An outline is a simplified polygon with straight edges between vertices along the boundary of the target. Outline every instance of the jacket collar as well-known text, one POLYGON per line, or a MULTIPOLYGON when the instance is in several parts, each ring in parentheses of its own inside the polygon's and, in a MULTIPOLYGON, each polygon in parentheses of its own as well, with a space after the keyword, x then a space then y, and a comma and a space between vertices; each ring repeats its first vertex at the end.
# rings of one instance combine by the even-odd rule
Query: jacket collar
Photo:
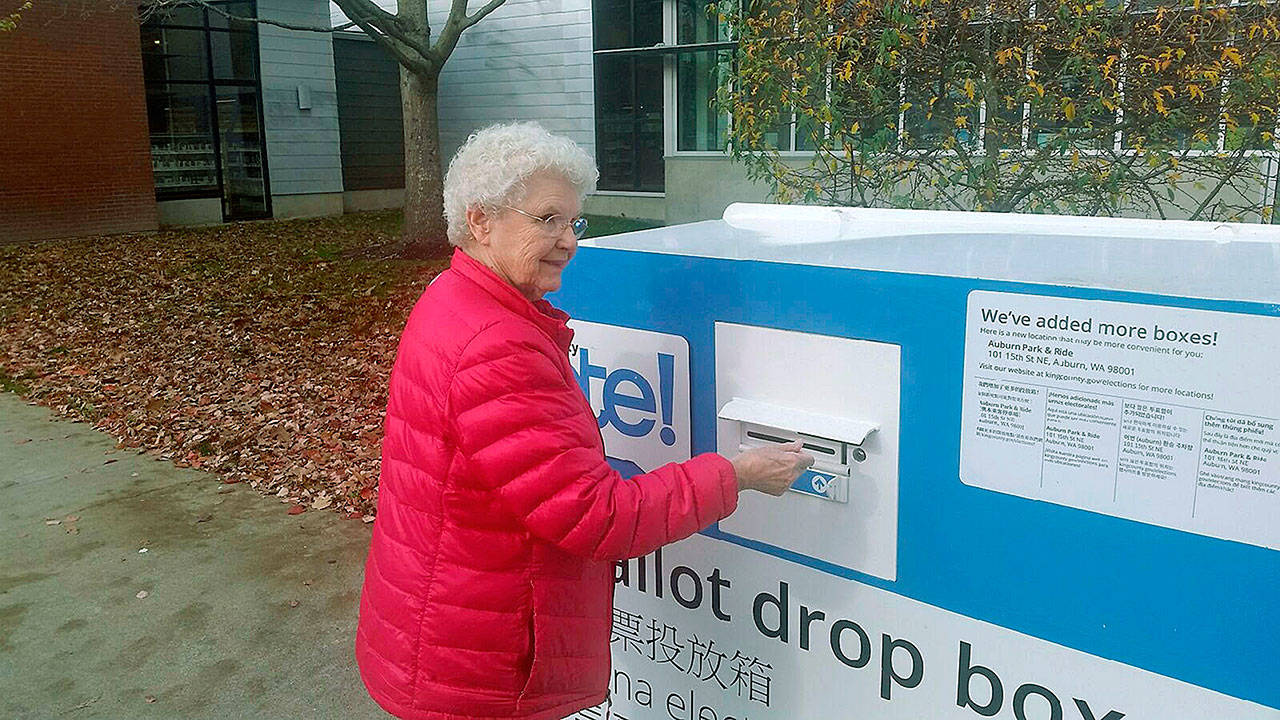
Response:
POLYGON ((499 277, 491 270, 458 247, 452 256, 450 269, 473 282, 509 310, 530 320, 567 353, 574 334, 573 330, 567 326, 569 316, 543 299, 531 302, 514 287, 499 277))

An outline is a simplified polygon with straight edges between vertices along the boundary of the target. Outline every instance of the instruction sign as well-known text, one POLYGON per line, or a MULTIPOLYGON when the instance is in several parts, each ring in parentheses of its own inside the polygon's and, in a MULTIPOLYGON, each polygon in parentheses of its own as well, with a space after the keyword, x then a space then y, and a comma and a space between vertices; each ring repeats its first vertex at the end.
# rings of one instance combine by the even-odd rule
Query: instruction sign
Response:
POLYGON ((975 291, 969 294, 967 310, 960 477, 969 485, 1205 535, 1272 548, 1280 547, 1280 326, 1280 318, 1147 305, 1020 294, 975 291))

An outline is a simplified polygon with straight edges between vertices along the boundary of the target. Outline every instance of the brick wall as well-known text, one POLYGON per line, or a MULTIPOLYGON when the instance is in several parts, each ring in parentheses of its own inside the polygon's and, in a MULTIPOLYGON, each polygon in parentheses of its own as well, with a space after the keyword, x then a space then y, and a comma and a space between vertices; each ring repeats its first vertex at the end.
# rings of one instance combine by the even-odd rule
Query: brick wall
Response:
POLYGON ((22 18, 17 29, 0 35, 0 242, 156 229, 157 219, 138 25, 129 10, 86 9, 108 7, 113 3, 86 1, 38 2, 22 18))

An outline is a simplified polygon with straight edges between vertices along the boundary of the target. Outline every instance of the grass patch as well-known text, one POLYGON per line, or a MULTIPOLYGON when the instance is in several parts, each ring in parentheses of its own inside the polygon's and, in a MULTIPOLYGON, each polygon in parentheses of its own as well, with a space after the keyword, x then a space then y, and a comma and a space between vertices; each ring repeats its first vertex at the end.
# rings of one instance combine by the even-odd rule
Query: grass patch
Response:
POLYGON ((14 393, 20 395, 26 395, 29 391, 29 387, 19 378, 15 378, 0 368, 0 391, 14 393))
POLYGON ((664 226, 661 222, 650 220, 604 215, 589 215, 584 216, 588 221, 588 231, 585 237, 592 238, 640 230, 650 229, 664 226))
POLYGON ((335 244, 325 244, 321 243, 312 248, 309 254, 309 258, 319 261, 333 261, 340 257, 342 253, 342 248, 335 244))

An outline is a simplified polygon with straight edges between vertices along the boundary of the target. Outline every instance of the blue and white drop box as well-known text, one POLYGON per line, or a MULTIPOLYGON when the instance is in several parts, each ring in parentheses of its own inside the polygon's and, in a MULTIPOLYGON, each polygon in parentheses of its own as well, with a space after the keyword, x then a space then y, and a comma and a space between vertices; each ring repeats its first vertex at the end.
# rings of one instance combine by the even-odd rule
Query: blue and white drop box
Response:
POLYGON ((1259 225, 734 204, 724 218, 585 241, 552 301, 576 318, 571 361, 596 411, 610 461, 627 475, 712 450, 731 457, 745 448, 800 440, 817 461, 780 499, 744 492, 733 516, 687 540, 619 565, 615 597, 612 694, 617 717, 676 720, 779 719, 1278 720, 1280 711, 1280 227, 1259 225))

